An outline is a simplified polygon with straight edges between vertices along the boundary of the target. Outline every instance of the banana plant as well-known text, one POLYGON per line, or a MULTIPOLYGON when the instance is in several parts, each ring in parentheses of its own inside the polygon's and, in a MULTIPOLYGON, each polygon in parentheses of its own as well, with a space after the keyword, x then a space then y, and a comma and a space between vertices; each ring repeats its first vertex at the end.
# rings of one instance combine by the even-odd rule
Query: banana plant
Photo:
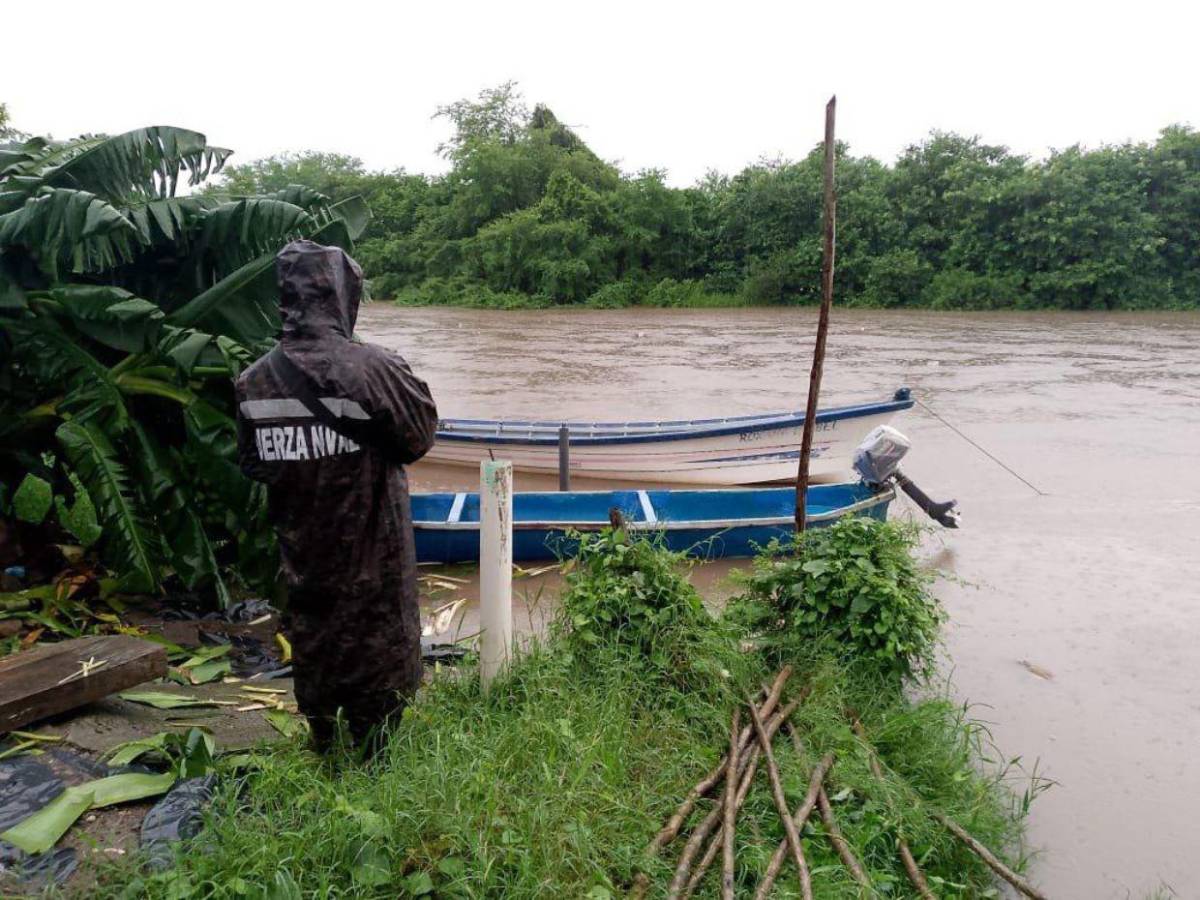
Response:
POLYGON ((349 249, 368 223, 369 211, 358 197, 336 204, 307 188, 295 187, 266 196, 177 195, 181 183, 192 189, 222 168, 231 151, 209 145, 203 134, 179 128, 158 125, 114 136, 88 136, 61 142, 40 138, 0 145, 0 481, 12 485, 33 472, 64 494, 86 490, 104 530, 98 547, 127 592, 158 592, 173 574, 187 590, 205 592, 227 604, 230 573, 253 588, 267 589, 276 576, 276 555, 265 517, 265 494, 238 471, 232 383, 238 373, 271 345, 279 327, 273 256, 288 240, 304 237, 349 249))

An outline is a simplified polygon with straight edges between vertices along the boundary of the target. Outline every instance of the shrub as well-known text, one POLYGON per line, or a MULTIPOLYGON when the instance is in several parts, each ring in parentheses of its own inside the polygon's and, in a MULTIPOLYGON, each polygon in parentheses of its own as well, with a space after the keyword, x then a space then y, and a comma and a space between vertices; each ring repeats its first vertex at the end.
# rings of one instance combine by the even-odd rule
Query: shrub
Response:
POLYGON ((444 305, 474 308, 508 309, 544 307, 550 303, 546 298, 528 295, 513 291, 496 291, 485 285, 462 278, 448 278, 432 277, 419 284, 393 288, 390 283, 373 284, 373 288, 382 296, 401 306, 421 306, 444 305))
POLYGON ((1018 276, 980 275, 968 270, 955 268, 943 270, 933 277, 921 296, 924 304, 935 309, 995 309, 1020 305, 1024 295, 1018 276))
POLYGON ((888 307, 913 305, 922 292, 930 277, 930 266, 924 262, 916 251, 909 249, 889 251, 871 260, 860 300, 863 306, 888 307))
POLYGON ((706 292, 703 285, 691 280, 678 281, 670 278, 663 278, 647 290, 642 301, 643 305, 653 307, 692 307, 704 305, 706 292))
POLYGON ((767 259, 756 259, 751 262, 748 274, 742 286, 742 293, 748 303, 756 305, 800 304, 818 302, 820 295, 820 244, 818 239, 801 241, 796 250, 776 252, 767 259))
POLYGON ((615 645, 643 656, 656 668, 666 669, 688 664, 681 656, 688 637, 714 623, 695 589, 681 571, 686 555, 669 551, 656 540, 632 537, 623 529, 609 529, 598 533, 580 535, 577 555, 566 564, 566 585, 562 595, 559 628, 568 652, 589 651, 598 645, 615 645))
POLYGON ((842 650, 879 665, 886 673, 902 677, 928 675, 932 667, 936 640, 943 613, 928 588, 932 577, 920 569, 913 556, 917 530, 909 526, 849 516, 826 528, 805 532, 798 545, 774 541, 755 560, 752 572, 742 577, 745 592, 734 601, 732 615, 760 630, 768 643, 787 644, 800 641, 829 641, 842 650))
POLYGON ((632 281, 618 281, 605 284, 592 293, 586 301, 588 307, 600 309, 613 309, 629 307, 635 304, 641 296, 641 288, 632 281))

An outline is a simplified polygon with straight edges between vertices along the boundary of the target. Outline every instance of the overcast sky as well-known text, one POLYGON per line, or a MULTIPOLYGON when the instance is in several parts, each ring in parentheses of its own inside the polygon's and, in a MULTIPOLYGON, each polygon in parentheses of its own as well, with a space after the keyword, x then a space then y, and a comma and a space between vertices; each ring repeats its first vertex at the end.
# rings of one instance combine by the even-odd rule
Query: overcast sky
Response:
POLYGON ((924 2, 674 2, 598 0, 451 2, 224 2, 200 3, 61 0, 51 5, 21 4, 3 13, 8 39, 0 56, 0 94, 17 126, 32 133, 117 132, 148 124, 175 124, 200 130, 244 161, 286 150, 316 149, 357 154, 371 167, 433 172, 445 168, 434 149, 447 133, 445 122, 430 120, 437 106, 515 78, 530 103, 545 102, 601 155, 627 169, 665 167, 673 184, 689 184, 711 167, 730 173, 765 155, 802 156, 821 136, 824 102, 832 92, 839 97, 838 134, 855 152, 889 160, 934 128, 973 134, 1035 156, 1057 146, 1152 139, 1169 122, 1200 124, 1200 76, 1196 68, 1200 5, 1194 2, 924 2))

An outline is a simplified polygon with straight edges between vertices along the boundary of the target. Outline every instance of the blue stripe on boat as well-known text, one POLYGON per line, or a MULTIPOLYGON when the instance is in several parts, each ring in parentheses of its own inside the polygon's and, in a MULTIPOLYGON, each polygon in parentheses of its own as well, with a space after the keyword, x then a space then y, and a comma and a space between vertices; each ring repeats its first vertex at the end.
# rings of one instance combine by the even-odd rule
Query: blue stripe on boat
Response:
MULTIPOLYGON (((637 434, 571 436, 572 446, 582 446, 660 442, 724 436, 732 434, 745 434, 796 427, 804 423, 804 412, 794 412, 729 418, 638 423, 569 423, 458 419, 443 420, 436 439, 443 441, 501 444, 554 445, 558 443, 557 428, 562 424, 581 429, 604 429, 654 427, 674 430, 637 434), (506 435, 499 429, 521 429, 554 429, 556 433, 543 435, 506 435), (467 433, 455 430, 455 426, 496 426, 496 433, 467 433)), ((914 404, 908 389, 899 389, 892 401, 832 408, 819 411, 815 420, 819 423, 897 412, 911 408, 914 404)))
MULTIPOLYGON (((705 458, 702 462, 707 463, 734 462, 738 463, 745 462, 755 462, 785 460, 799 460, 800 451, 796 450, 781 451, 713 458, 705 458)), ((810 454, 811 458, 819 458, 826 448, 813 447, 810 454)))

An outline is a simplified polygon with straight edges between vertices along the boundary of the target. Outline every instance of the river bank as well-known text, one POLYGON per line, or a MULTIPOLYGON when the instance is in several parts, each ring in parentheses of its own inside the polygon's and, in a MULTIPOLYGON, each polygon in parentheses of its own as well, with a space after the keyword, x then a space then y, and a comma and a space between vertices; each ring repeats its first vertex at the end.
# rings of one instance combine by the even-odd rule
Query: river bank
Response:
MULTIPOLYGON (((996 741, 1059 783, 1033 806, 1029 841, 1048 850, 1033 872, 1053 897, 1138 897, 1166 885, 1182 896, 1200 883, 1200 863, 1189 852, 1194 829, 1182 798, 1200 793, 1200 765, 1187 752, 1200 738, 1200 663, 1189 648, 1200 623, 1194 538, 1200 518, 1200 475, 1193 464, 1200 425, 1200 316, 1193 314, 964 314, 835 310, 825 380, 828 402, 884 397, 901 384, 1048 494, 1038 497, 919 408, 896 422, 916 443, 905 469, 932 493, 957 496, 965 511, 964 528, 929 548, 931 559, 962 582, 944 582, 938 590, 950 613, 945 660, 961 699, 987 704, 974 712, 990 722, 996 741), (1155 841, 1129 841, 1129 832, 1156 835, 1155 841)), ((614 419, 745 413, 802 405, 814 310, 495 312, 401 308, 379 303, 364 309, 359 329, 365 338, 395 347, 430 381, 443 414, 614 419)), ((470 487, 471 472, 416 467, 411 476, 417 489, 470 487)))

